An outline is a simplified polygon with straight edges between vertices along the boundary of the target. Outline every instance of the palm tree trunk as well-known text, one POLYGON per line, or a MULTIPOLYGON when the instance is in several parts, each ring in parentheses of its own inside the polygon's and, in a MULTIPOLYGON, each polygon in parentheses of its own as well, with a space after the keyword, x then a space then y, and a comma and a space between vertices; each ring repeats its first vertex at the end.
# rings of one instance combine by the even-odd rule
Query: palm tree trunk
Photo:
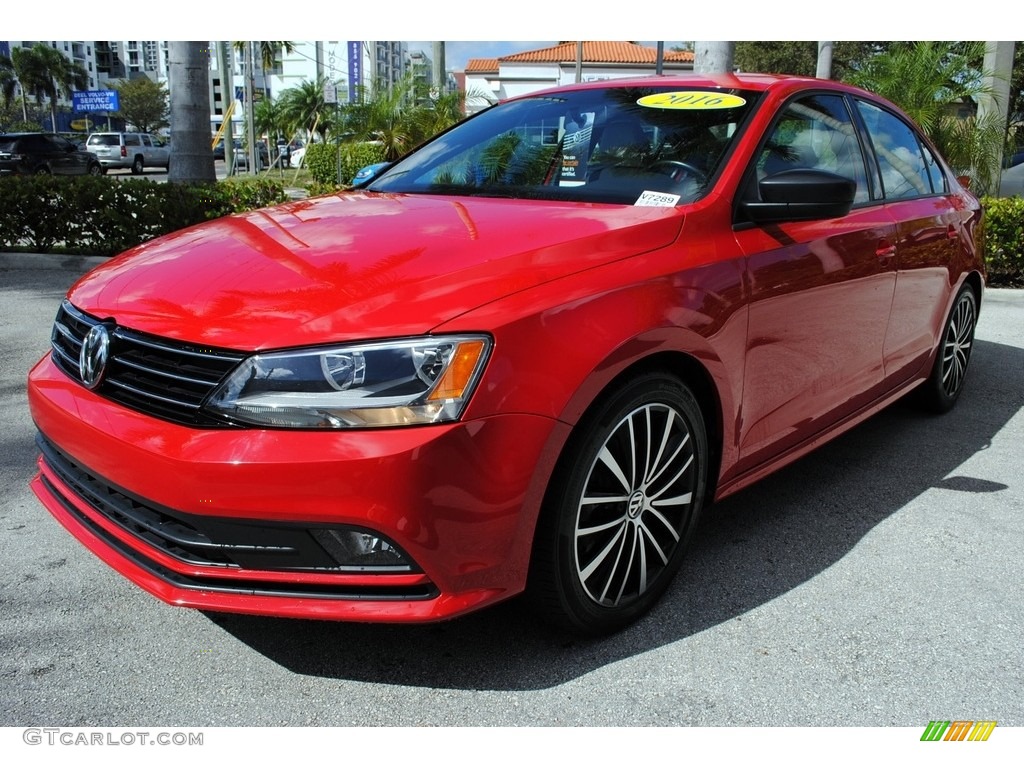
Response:
POLYGON ((695 59, 694 72, 707 74, 732 73, 734 66, 735 41, 696 41, 694 45, 695 59))
POLYGON ((171 107, 171 165, 167 180, 172 182, 199 183, 216 181, 210 134, 210 104, 208 79, 209 67, 209 41, 172 41, 168 43, 169 61, 169 84, 171 107))

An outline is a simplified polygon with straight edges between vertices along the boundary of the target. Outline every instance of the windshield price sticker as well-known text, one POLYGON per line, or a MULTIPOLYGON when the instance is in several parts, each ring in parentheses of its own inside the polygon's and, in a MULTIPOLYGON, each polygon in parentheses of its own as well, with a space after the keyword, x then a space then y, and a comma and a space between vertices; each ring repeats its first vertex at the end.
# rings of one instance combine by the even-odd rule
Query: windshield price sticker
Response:
POLYGON ((747 101, 743 98, 734 94, 703 91, 682 91, 653 94, 638 99, 636 104, 646 107, 665 109, 725 109, 743 106, 747 101))
POLYGON ((672 207, 676 205, 680 199, 680 195, 645 190, 633 205, 637 206, 660 207, 672 207))

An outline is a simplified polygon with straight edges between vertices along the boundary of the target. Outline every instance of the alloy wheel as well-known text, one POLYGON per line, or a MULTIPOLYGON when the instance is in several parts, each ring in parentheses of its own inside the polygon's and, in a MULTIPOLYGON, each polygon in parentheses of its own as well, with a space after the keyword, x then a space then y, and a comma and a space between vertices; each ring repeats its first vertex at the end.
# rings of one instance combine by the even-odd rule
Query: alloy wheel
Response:
POLYGON ((650 403, 634 409, 613 428, 591 465, 578 506, 573 536, 576 575, 586 595, 597 605, 613 608, 624 607, 642 597, 668 565, 685 532, 691 516, 698 471, 694 444, 684 419, 676 409, 664 403, 650 403))
POLYGON ((954 308, 947 326, 942 351, 941 375, 942 387, 947 396, 953 397, 959 390, 964 380, 969 360, 976 321, 973 297, 967 293, 962 293, 954 308))

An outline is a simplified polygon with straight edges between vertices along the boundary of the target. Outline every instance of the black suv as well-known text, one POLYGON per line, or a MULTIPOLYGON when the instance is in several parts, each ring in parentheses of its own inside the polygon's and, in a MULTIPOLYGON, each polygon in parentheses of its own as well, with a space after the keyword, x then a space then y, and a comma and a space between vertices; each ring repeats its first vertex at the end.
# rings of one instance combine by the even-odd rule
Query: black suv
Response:
POLYGON ((74 143, 56 134, 31 133, 0 134, 0 175, 25 174, 82 175, 88 174, 98 175, 103 171, 96 155, 79 149, 74 143))

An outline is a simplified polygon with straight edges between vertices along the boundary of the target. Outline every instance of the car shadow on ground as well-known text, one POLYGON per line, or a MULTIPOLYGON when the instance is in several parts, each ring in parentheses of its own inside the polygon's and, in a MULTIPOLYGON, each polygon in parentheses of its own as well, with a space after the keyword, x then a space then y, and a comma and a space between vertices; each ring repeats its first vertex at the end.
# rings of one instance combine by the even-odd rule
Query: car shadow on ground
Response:
POLYGON ((740 616, 805 583, 847 555, 869 531, 931 487, 974 493, 998 492, 1008 486, 991 479, 964 477, 956 470, 975 454, 989 447, 994 436, 1024 405, 1018 375, 1024 368, 1024 349, 979 340, 975 345, 972 370, 957 409, 942 417, 924 414, 905 398, 850 432, 776 474, 710 508, 692 542, 688 559, 667 594, 647 617, 618 634, 598 640, 580 640, 547 627, 515 600, 448 623, 423 626, 368 625, 272 619, 224 614, 207 614, 217 625, 268 658, 299 674, 387 684, 473 690, 532 690, 556 686, 614 662, 669 644, 740 616))

